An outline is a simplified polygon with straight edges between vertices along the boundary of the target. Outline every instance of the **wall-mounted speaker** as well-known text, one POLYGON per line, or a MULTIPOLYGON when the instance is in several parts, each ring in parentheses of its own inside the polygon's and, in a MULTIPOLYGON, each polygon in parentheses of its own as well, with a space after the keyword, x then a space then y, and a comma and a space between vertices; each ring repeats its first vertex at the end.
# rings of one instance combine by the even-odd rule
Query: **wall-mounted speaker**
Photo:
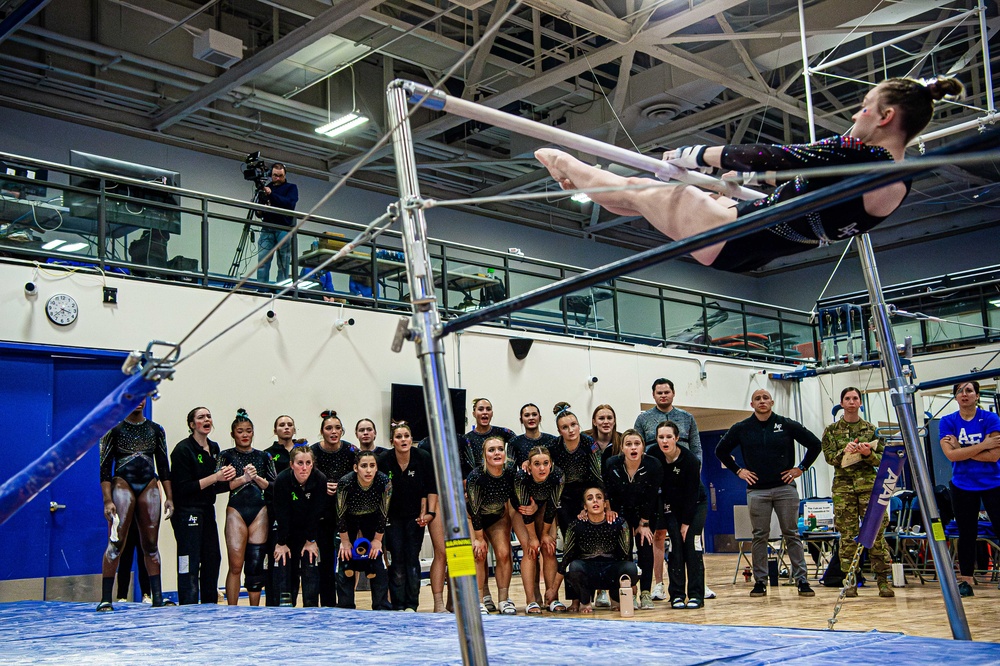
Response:
POLYGON ((523 360, 528 355, 534 339, 512 338, 509 341, 510 345, 515 357, 519 360, 523 360))

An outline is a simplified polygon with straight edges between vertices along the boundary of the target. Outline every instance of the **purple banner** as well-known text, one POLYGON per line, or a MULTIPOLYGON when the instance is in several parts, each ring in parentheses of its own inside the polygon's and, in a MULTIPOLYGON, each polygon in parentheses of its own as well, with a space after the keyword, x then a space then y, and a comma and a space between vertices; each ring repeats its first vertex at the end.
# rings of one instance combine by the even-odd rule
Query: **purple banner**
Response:
POLYGON ((868 505, 867 510, 856 541, 865 547, 870 549, 874 543, 896 487, 905 459, 905 452, 904 445, 885 446, 878 472, 868 505))

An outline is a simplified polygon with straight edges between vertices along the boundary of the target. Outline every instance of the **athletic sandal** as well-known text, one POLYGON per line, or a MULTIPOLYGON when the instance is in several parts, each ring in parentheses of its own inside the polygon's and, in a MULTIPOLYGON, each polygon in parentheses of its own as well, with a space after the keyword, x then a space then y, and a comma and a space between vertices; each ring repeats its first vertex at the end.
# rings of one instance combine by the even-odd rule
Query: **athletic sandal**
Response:
POLYGON ((675 609, 682 609, 686 608, 686 604, 684 598, 674 598, 671 602, 671 607, 675 609))
POLYGON ((554 613, 563 613, 567 612, 567 608, 565 604, 557 599, 550 602, 548 606, 549 612, 554 613))
POLYGON ((96 608, 96 612, 110 612, 114 610, 111 602, 103 601, 98 604, 96 608))
POLYGON ((540 605, 536 602, 532 602, 526 606, 526 615, 540 615, 542 612, 540 605))
POLYGON ((493 600, 491 595, 484 595, 482 599, 482 603, 485 607, 489 613, 496 613, 498 609, 493 600))
POLYGON ((517 613, 515 604, 509 599, 501 601, 499 605, 500 613, 506 615, 516 615, 517 613))
POLYGON ((688 600, 686 607, 688 609, 700 609, 704 607, 704 601, 701 599, 693 598, 688 600))
POLYGON ((481 615, 489 615, 489 612, 486 607, 482 602, 480 605, 480 611, 481 615))

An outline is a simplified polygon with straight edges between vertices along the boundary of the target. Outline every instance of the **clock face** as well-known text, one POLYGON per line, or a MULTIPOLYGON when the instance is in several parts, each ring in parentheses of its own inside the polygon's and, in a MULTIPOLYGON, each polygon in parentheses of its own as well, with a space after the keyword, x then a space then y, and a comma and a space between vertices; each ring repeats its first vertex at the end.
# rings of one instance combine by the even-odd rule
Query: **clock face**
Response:
POLYGON ((66 294, 56 294, 49 299, 46 304, 46 313, 49 319, 55 324, 61 326, 67 326, 73 323, 77 319, 79 312, 79 308, 77 302, 70 296, 66 294))

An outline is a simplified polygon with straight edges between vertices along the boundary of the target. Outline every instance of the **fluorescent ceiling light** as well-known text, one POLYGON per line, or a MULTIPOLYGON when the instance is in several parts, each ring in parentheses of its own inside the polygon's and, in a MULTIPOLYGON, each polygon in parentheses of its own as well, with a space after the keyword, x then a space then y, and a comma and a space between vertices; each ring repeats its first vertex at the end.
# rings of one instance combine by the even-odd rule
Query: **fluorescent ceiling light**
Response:
POLYGON ((42 245, 41 249, 46 250, 53 250, 61 245, 67 241, 60 239, 55 239, 57 240, 52 240, 42 245))
POLYGON ((316 128, 315 132, 331 137, 335 137, 341 134, 351 130, 369 121, 369 119, 358 112, 354 111, 343 116, 331 122, 316 128))
POLYGON ((59 247, 57 251, 69 253, 76 252, 83 249, 88 247, 89 244, 85 242, 76 242, 78 243, 73 243, 59 247))
POLYGON ((591 201, 591 198, 585 193, 578 193, 571 196, 571 200, 581 204, 586 203, 591 201))

